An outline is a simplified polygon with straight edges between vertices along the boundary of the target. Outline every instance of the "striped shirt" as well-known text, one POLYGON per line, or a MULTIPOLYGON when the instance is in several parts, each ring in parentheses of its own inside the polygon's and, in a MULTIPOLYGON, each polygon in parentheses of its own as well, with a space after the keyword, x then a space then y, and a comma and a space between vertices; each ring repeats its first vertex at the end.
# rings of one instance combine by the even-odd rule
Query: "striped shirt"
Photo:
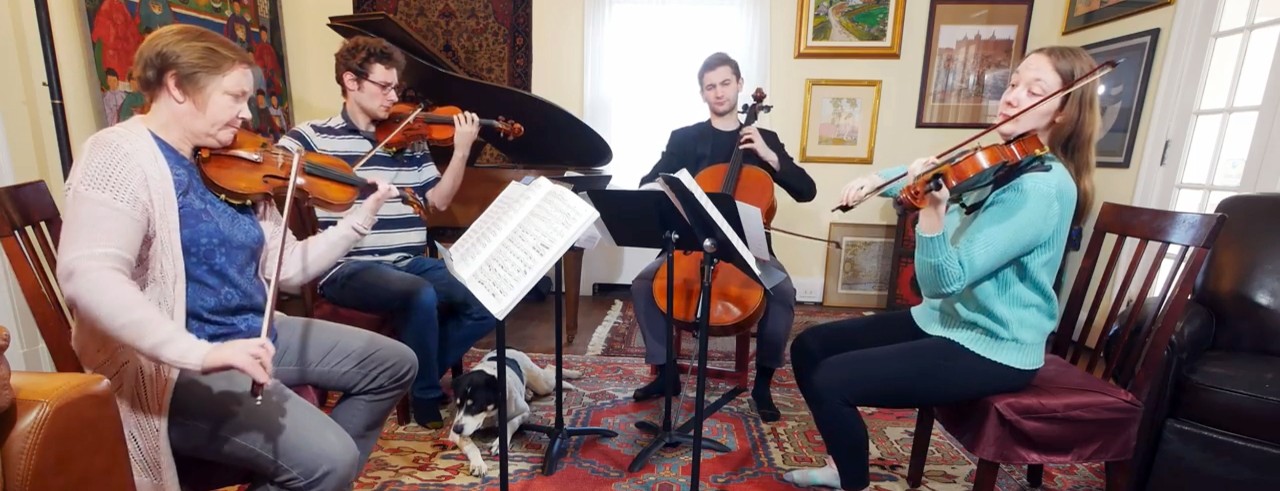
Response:
MULTIPOLYGON (((377 214, 377 221, 369 234, 356 244, 342 261, 357 260, 371 260, 392 262, 424 254, 428 239, 426 225, 411 207, 396 199, 386 201, 377 214)), ((291 130, 280 140, 279 145, 294 151, 301 149, 335 156, 353 165, 378 143, 373 133, 360 131, 352 122, 345 108, 339 116, 300 124, 291 130)), ((415 145, 392 154, 382 149, 355 171, 361 177, 383 181, 419 196, 426 204, 426 192, 439 182, 440 175, 426 147, 415 145)), ((316 208, 316 213, 320 231, 335 224, 344 215, 316 208)), ((361 193, 351 209, 358 207, 375 188, 369 188, 361 193)))

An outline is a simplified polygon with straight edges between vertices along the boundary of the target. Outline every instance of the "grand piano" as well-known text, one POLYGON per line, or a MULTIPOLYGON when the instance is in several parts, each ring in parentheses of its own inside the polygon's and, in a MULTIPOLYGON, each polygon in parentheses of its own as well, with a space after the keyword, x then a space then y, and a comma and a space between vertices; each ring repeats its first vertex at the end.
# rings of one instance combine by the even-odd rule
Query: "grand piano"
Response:
MULTIPOLYGON (((508 140, 491 128, 483 127, 471 152, 466 173, 461 188, 447 211, 435 211, 429 218, 429 229, 433 239, 443 243, 453 242, 474 222, 510 182, 530 176, 558 177, 569 171, 587 175, 599 175, 612 158, 612 150, 604 139, 582 120, 552 102, 525 91, 468 77, 464 69, 434 50, 400 21, 382 11, 330 17, 329 27, 345 38, 366 35, 383 38, 403 51, 407 62, 400 79, 406 84, 406 100, 434 105, 453 105, 488 119, 504 118, 523 125, 524 135, 508 140), (482 155, 499 162, 478 163, 482 155)), ((572 343, 576 336, 578 323, 578 298, 581 288, 582 249, 572 248, 564 256, 566 312, 565 326, 566 342, 572 343)), ((433 147, 430 151, 438 165, 445 166, 451 159, 452 147, 433 147)))

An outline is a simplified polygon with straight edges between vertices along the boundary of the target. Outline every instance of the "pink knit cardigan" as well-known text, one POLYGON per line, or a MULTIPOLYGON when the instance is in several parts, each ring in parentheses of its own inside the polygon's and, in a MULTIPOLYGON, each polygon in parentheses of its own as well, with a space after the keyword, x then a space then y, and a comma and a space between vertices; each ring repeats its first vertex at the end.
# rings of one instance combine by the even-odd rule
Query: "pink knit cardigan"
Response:
MULTIPOLYGON (((110 378, 121 413, 135 480, 139 490, 179 490, 178 481, 167 430, 167 417, 173 386, 180 370, 199 370, 212 345, 186 331, 186 288, 176 195, 169 166, 140 116, 95 133, 86 142, 66 182, 64 223, 61 233, 56 275, 75 321, 72 344, 86 370, 110 378)), ((292 233, 287 234, 279 280, 281 291, 293 292, 329 268, 369 231, 376 218, 373 209, 354 208, 338 225, 304 241, 296 241, 292 233)), ((288 230, 275 206, 259 205, 257 212, 267 241, 258 268, 265 285, 273 269, 281 234, 288 230)))

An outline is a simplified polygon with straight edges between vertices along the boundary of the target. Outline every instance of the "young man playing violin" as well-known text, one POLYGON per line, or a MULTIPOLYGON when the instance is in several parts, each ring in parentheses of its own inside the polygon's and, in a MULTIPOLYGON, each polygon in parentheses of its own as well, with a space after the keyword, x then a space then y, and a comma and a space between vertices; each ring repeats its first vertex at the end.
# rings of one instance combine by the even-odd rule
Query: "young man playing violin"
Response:
MULTIPOLYGON (((686 169, 693 175, 713 164, 729 162, 736 148, 744 149, 743 164, 761 167, 797 202, 809 202, 816 196, 816 185, 810 176, 790 157, 774 131, 743 125, 737 115, 738 97, 744 85, 738 63, 725 53, 715 53, 705 60, 698 73, 702 99, 708 106, 710 119, 673 131, 659 161, 640 182, 643 188, 653 187, 659 175, 686 169)), ((756 375, 752 396, 762 421, 770 422, 780 419, 780 413, 772 401, 770 386, 774 371, 782 365, 784 352, 793 325, 796 290, 788 277, 767 292, 767 305, 758 327, 756 375)), ((634 399, 638 401, 664 396, 663 381, 667 372, 676 368, 665 366, 667 341, 670 329, 653 296, 652 287, 655 274, 666 256, 651 262, 633 281, 631 289, 637 317, 646 347, 646 361, 658 367, 659 376, 634 392, 634 399)), ((770 263, 785 274, 785 269, 774 257, 770 263)))
MULTIPOLYGON (((446 400, 439 380, 444 369, 458 362, 475 343, 494 329, 497 321, 470 292, 450 274, 442 261, 424 256, 428 245, 427 224, 410 205, 394 200, 382 207, 371 233, 358 243, 344 259, 323 277, 317 289, 330 302, 343 307, 392 316, 397 319, 400 339, 416 352, 420 368, 411 389, 413 419, 421 426, 438 429, 443 423, 439 407, 446 400), (442 319, 437 316, 441 307, 450 314, 442 319)), ((377 124, 387 118, 399 95, 399 75, 406 61, 398 49, 380 38, 357 36, 346 41, 335 56, 335 77, 345 99, 341 114, 328 119, 303 123, 289 131, 280 143, 284 147, 314 151, 336 156, 354 165, 379 143, 374 135, 377 124)), ((430 209, 446 210, 462 182, 470 150, 479 130, 477 115, 467 112, 454 116, 455 131, 452 161, 441 176, 423 142, 392 153, 381 149, 354 171, 362 177, 380 179, 419 197, 430 209)), ((342 215, 316 210, 321 229, 339 222, 342 215)))

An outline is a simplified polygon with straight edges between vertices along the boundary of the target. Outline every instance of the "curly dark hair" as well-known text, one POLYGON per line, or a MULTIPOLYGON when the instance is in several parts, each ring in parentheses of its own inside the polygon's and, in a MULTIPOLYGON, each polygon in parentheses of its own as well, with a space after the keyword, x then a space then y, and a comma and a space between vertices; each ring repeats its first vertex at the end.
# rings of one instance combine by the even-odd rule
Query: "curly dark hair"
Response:
POLYGON ((348 71, 361 78, 367 77, 372 64, 376 63, 399 72, 403 71, 406 62, 403 53, 384 39, 367 36, 355 36, 345 41, 341 48, 335 54, 335 79, 342 90, 342 94, 346 96, 346 88, 343 82, 343 74, 348 71))

